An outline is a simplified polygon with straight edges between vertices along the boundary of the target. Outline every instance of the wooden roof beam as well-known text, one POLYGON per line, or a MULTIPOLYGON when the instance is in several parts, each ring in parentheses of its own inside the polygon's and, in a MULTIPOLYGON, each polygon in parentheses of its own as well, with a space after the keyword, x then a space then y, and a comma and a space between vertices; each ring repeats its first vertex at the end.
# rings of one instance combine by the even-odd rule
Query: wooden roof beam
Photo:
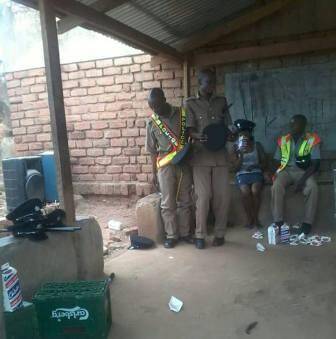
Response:
MULTIPOLYGON (((88 6, 95 10, 99 12, 105 13, 124 4, 128 2, 128 0, 95 0, 97 1, 92 1, 88 6)), ((58 21, 57 25, 59 34, 62 34, 84 23, 83 19, 77 17, 71 16, 66 16, 66 17, 58 21)))
POLYGON ((215 52, 211 52, 195 54, 193 60, 193 64, 198 67, 205 67, 240 62, 259 60, 270 58, 304 54, 321 51, 331 50, 336 48, 336 32, 332 33, 329 33, 324 36, 320 36, 305 38, 299 40, 295 40, 255 46, 243 47, 215 52))
POLYGON ((175 49, 122 23, 85 5, 73 0, 51 0, 56 10, 64 14, 80 18, 93 29, 104 34, 107 34, 133 47, 154 55, 159 54, 165 55, 172 59, 182 62, 184 57, 175 49))
POLYGON ((195 49, 205 45, 222 37, 233 33, 241 29, 249 26, 259 21, 264 18, 269 16, 282 9, 289 4, 299 0, 274 0, 263 5, 258 4, 251 9, 246 11, 241 15, 231 20, 219 25, 215 27, 211 30, 204 32, 200 32, 193 35, 187 40, 187 42, 177 46, 177 49, 182 52, 189 52, 195 49))

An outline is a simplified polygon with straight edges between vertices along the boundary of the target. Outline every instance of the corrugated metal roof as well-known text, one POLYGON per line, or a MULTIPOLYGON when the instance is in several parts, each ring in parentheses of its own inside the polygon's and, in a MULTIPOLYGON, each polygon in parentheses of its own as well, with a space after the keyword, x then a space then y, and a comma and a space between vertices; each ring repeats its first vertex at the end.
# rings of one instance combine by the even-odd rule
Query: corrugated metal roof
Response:
POLYGON ((108 12, 107 14, 117 20, 133 28, 166 44, 173 46, 184 40, 193 34, 215 24, 231 17, 243 10, 255 4, 256 0, 160 0, 131 0, 126 3, 108 12))
MULTIPOLYGON (((117 0, 116 2, 111 0, 111 8, 114 3, 117 7, 106 13, 116 20, 165 44, 178 49, 182 45, 195 33, 203 33, 202 31, 227 21, 241 14, 241 12, 256 4, 257 0, 125 0, 125 4, 117 5, 119 2, 123 3, 123 0, 117 0)), ((75 0, 85 5, 89 6, 94 4, 100 8, 108 7, 110 0, 75 0)), ((37 8, 37 0, 13 0, 34 8, 37 8)), ((272 0, 264 0, 266 3, 272 0)), ((61 14, 62 9, 58 8, 61 14)), ((86 26, 90 29, 90 25, 86 26)))

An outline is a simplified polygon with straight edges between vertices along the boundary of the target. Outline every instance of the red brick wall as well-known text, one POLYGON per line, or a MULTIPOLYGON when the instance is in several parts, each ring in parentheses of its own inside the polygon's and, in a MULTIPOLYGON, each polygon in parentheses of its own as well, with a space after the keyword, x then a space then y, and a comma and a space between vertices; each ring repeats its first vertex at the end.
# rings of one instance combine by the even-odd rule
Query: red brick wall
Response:
MULTIPOLYGON (((165 91, 168 101, 173 104, 180 105, 182 101, 182 67, 177 64, 162 64, 153 68, 150 63, 151 58, 148 54, 68 64, 62 66, 62 74, 68 134, 72 165, 73 180, 77 191, 83 193, 126 195, 133 194, 143 195, 150 193, 151 167, 149 157, 144 148, 145 122, 150 113, 147 104, 148 90, 153 87, 162 87, 165 91)), ((29 155, 52 149, 49 114, 46 87, 45 70, 41 68, 5 74, 11 106, 11 120, 17 155, 29 155)))

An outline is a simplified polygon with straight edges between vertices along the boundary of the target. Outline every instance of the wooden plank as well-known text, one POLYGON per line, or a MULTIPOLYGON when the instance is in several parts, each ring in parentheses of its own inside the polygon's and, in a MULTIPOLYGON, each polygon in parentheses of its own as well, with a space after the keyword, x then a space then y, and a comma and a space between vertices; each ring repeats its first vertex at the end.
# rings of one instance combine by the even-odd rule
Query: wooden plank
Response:
POLYGON ((50 0, 39 0, 39 5, 44 56, 46 71, 49 107, 51 119, 51 126, 54 151, 57 168, 58 186, 61 207, 66 211, 66 221, 70 226, 75 220, 75 210, 71 170, 70 156, 69 152, 66 122, 64 104, 59 51, 55 13, 50 0))
MULTIPOLYGON (((98 1, 93 1, 89 6, 97 11, 104 13, 105 13, 128 2, 130 0, 96 0, 98 1)), ((60 34, 62 34, 84 23, 84 20, 80 18, 72 16, 66 16, 66 17, 62 19, 57 22, 58 32, 60 34)))
POLYGON ((259 21, 264 18, 269 16, 284 8, 287 5, 298 0, 273 0, 265 5, 257 6, 236 18, 224 23, 217 26, 213 29, 209 31, 202 33, 198 33, 189 38, 187 42, 182 45, 176 47, 182 52, 192 51, 192 50, 205 45, 222 37, 233 33, 243 28, 245 28, 259 21))
POLYGON ((186 98, 190 96, 190 63, 188 59, 185 59, 183 65, 183 94, 184 98, 186 98))
POLYGON ((296 40, 265 45, 257 46, 245 47, 222 51, 196 54, 193 60, 194 64, 201 67, 206 66, 240 62, 251 60, 264 59, 268 58, 301 54, 332 49, 336 49, 336 33, 322 37, 308 38, 300 40, 296 40))
POLYGON ((5 327, 4 314, 4 310, 3 295, 3 291, 2 278, 1 276, 0 283, 0 319, 0 338, 5 339, 6 339, 5 327))
POLYGON ((74 0, 52 0, 55 9, 64 14, 79 17, 91 26, 95 30, 104 34, 108 34, 135 48, 142 50, 151 54, 161 54, 166 55, 176 60, 182 61, 183 57, 177 50, 126 25, 114 19, 74 0))

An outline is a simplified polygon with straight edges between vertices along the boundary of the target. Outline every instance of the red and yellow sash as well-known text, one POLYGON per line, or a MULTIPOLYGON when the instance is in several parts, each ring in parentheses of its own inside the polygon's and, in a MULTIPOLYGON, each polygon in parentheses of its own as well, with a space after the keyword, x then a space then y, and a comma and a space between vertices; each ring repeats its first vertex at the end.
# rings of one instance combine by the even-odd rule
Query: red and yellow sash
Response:
POLYGON ((169 140, 172 146, 172 150, 167 154, 163 156, 157 158, 157 169, 167 165, 172 162, 177 153, 182 150, 186 143, 186 112, 182 107, 180 110, 180 125, 181 129, 179 140, 177 137, 165 123, 163 123, 158 115, 154 113, 151 118, 155 124, 160 130, 169 140))

